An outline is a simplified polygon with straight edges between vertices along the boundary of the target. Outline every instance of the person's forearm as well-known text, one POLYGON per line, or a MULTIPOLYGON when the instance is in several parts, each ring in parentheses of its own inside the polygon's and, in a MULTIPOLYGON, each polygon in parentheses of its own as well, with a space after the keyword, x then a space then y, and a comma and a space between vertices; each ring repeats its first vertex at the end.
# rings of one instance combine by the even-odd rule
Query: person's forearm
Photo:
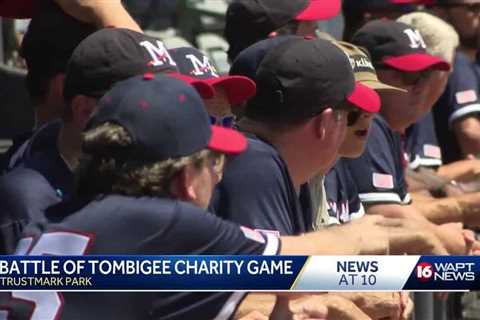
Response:
POLYGON ((479 160, 462 160, 460 161, 452 162, 452 163, 440 166, 437 171, 437 173, 439 176, 448 180, 467 180, 471 179, 474 174, 478 171, 477 169, 479 166, 479 160))
POLYGON ((441 224, 455 222, 460 222, 471 227, 476 227, 480 226, 480 193, 473 193, 442 199, 437 199, 427 202, 421 202, 416 205, 416 209, 422 213, 428 220, 436 224, 441 224))
POLYGON ((94 15, 96 19, 95 23, 98 28, 103 28, 110 27, 131 29, 131 30, 139 32, 143 32, 139 26, 122 5, 115 5, 107 6, 109 5, 96 8, 94 15))
POLYGON ((414 206, 421 214, 431 222, 437 224, 441 224, 453 222, 463 222, 463 213, 459 204, 457 200, 453 198, 448 198, 444 199, 431 199, 430 201, 426 201, 414 202, 414 206))
POLYGON ((99 29, 109 27, 124 28, 139 32, 143 32, 139 26, 129 14, 123 6, 120 0, 104 0, 100 1, 96 0, 54 0, 62 9, 66 13, 77 19, 86 23, 92 24, 99 28, 99 29))

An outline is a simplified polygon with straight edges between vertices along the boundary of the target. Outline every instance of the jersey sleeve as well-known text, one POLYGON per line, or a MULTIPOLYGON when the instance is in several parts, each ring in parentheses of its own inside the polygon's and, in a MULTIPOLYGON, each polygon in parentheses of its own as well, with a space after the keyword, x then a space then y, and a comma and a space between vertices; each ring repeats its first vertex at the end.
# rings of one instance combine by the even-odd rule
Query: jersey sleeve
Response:
POLYGON ((17 168, 0 178, 0 211, 1 215, 0 224, 0 241, 2 241, 2 254, 13 252, 21 234, 23 228, 29 221, 40 221, 44 220, 44 210, 57 203, 61 200, 52 188, 46 179, 36 171, 23 168, 17 168))
POLYGON ((383 203, 400 204, 406 204, 410 202, 410 197, 407 191, 404 177, 400 137, 395 135, 387 126, 386 124, 375 120, 372 125, 364 154, 360 158, 351 160, 345 160, 351 176, 357 187, 360 199, 362 203, 370 205, 383 203))
POLYGON ((161 228, 154 234, 148 235, 145 244, 149 246, 141 252, 149 252, 152 254, 159 254, 158 248, 163 248, 168 251, 160 254, 221 255, 275 255, 279 253, 280 249, 280 241, 278 237, 270 233, 262 233, 240 225, 226 221, 190 204, 181 202, 177 202, 174 212, 174 216, 168 223, 168 227, 161 228))
POLYGON ((472 64, 464 55, 457 53, 458 56, 455 61, 454 70, 449 79, 446 90, 449 93, 450 101, 447 107, 448 121, 450 128, 454 122, 465 117, 480 113, 480 102, 478 92, 480 87, 477 72, 472 64))
POLYGON ((210 207, 210 211, 227 220, 255 229, 269 230, 284 235, 290 235, 296 233, 292 215, 291 204, 296 199, 290 199, 296 194, 286 182, 288 173, 282 171, 282 164, 278 163, 279 159, 272 158, 269 154, 261 154, 251 158, 247 154, 238 156, 227 165, 222 181, 217 186, 210 207))

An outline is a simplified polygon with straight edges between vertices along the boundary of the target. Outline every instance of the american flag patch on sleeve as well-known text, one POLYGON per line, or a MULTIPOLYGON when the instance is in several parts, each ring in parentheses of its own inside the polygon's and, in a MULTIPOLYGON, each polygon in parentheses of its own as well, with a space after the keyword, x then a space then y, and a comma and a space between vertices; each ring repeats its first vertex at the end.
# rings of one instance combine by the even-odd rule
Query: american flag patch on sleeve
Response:
POLYGON ((240 228, 245 236, 247 238, 254 241, 261 243, 265 243, 265 239, 261 234, 260 232, 259 232, 243 226, 240 226, 240 228))
POLYGON ((466 90, 468 91, 464 91, 458 92, 455 94, 456 100, 458 104, 464 104, 473 102, 477 101, 477 94, 475 90, 466 90))
POLYGON ((440 147, 433 145, 425 144, 423 147, 424 155, 428 157, 437 159, 441 159, 441 151, 440 147))
POLYGON ((373 173, 373 186, 377 188, 388 189, 393 189, 394 187, 393 176, 388 174, 373 173))

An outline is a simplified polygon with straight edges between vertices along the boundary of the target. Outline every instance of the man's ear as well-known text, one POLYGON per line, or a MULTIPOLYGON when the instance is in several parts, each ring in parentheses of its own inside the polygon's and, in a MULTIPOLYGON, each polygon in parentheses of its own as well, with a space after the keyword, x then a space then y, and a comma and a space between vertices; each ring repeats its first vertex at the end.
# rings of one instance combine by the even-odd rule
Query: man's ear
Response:
POLYGON ((331 124, 331 122, 333 119, 333 111, 331 108, 327 108, 313 119, 314 123, 314 128, 316 137, 322 140, 326 138, 327 132, 330 128, 331 124))
POLYGON ((72 114, 72 120, 78 128, 84 129, 88 121, 96 106, 96 99, 82 95, 76 95, 72 100, 70 106, 72 114))
POLYGON ((195 174, 194 168, 188 164, 172 181, 170 188, 170 192, 176 199, 181 200, 187 202, 193 202, 197 199, 197 195, 193 186, 193 182, 195 174))

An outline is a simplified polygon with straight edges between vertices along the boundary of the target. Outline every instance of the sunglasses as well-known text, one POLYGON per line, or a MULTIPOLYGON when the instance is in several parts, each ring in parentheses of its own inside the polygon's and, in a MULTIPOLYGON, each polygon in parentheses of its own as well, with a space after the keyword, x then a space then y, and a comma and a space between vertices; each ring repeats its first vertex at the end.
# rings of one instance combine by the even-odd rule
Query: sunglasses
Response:
POLYGON ((356 107, 350 104, 347 104, 336 108, 337 111, 342 111, 342 110, 347 112, 347 126, 350 127, 356 124, 364 112, 356 107))
POLYGON ((418 85, 426 80, 431 76, 432 72, 432 70, 424 70, 426 71, 416 72, 400 72, 402 76, 402 81, 406 86, 413 87, 418 85))
POLYGON ((235 120, 236 120, 235 116, 216 117, 211 115, 209 116, 211 125, 215 125, 220 126, 226 128, 233 128, 235 124, 235 120))

